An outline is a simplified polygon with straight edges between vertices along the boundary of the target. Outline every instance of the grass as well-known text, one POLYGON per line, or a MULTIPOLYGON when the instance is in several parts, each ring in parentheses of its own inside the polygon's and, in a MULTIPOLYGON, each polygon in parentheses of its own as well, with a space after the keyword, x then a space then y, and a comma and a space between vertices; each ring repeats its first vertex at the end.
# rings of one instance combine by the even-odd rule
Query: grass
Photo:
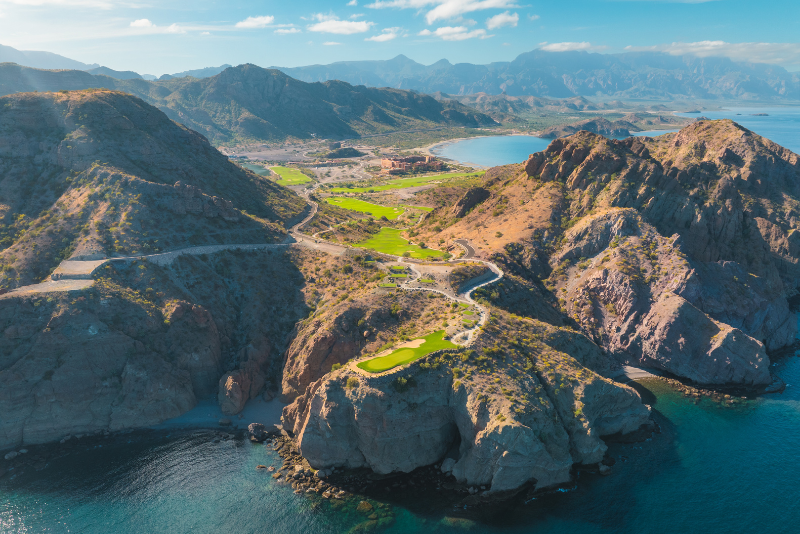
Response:
POLYGON ((424 249, 416 245, 412 245, 406 240, 400 236, 402 230, 384 227, 381 231, 365 241, 357 244, 355 246, 367 248, 383 253, 398 256, 402 256, 404 252, 409 252, 410 257, 418 258, 441 257, 445 253, 437 250, 424 249))
POLYGON ((396 288, 397 286, 397 284, 393 283, 382 283, 377 287, 390 288, 396 288))
POLYGON ((398 271, 400 272, 405 271, 406 268, 402 266, 390 266, 390 270, 394 271, 398 271))
POLYGON ((281 177, 276 181, 279 185, 286 186, 300 185, 311 181, 311 179, 297 169, 279 166, 275 166, 270 169, 281 177))
POLYGON ((451 173, 398 179, 390 180, 379 185, 363 187, 343 188, 334 188, 329 191, 334 193, 345 192, 359 193, 370 192, 375 192, 413 187, 424 185, 432 181, 462 177, 472 175, 478 176, 484 174, 485 170, 471 173, 451 173))
POLYGON ((420 279, 419 282, 428 284, 432 284, 436 282, 435 281, 431 279, 420 279))
POLYGON ((326 199, 328 203, 344 209, 367 213, 378 219, 384 216, 389 220, 394 220, 405 211, 400 208, 383 206, 356 199, 352 199, 340 197, 330 197, 326 199))
POLYGON ((467 308, 470 306, 467 304, 463 303, 459 303, 459 306, 463 308, 467 308))
POLYGON ((377 373, 391 369, 397 366, 407 364, 438 350, 456 348, 457 346, 448 340, 444 339, 445 331, 441 330, 423 337, 424 342, 418 348, 402 348, 394 351, 387 355, 367 360, 358 364, 359 368, 368 372, 377 373))
POLYGON ((397 279, 403 279, 408 277, 408 275, 406 274, 396 274, 392 273, 394 274, 390 274, 390 277, 397 279))

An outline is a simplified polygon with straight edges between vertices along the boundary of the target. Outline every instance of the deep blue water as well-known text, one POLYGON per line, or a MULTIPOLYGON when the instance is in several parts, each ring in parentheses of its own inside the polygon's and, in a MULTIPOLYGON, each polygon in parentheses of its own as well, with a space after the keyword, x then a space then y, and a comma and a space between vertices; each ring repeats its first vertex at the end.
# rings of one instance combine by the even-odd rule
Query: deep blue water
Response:
MULTIPOLYGON (((470 163, 486 167, 523 162, 528 158, 529 154, 544 150, 552 140, 528 136, 517 135, 474 138, 441 145, 433 150, 437 155, 465 163, 470 163)), ((730 118, 743 126, 797 153, 800 152, 800 108, 788 108, 754 107, 752 108, 733 108, 729 110, 717 112, 703 112, 699 114, 679 114, 691 118, 702 116, 712 119, 730 118), (765 113, 769 116, 754 116, 752 115, 765 113)), ((653 132, 637 132, 634 136, 657 136, 667 131, 655 131, 653 132)))
MULTIPOLYGON (((612 476, 582 475, 573 491, 545 496, 526 504, 518 503, 463 520, 448 507, 435 507, 425 500, 387 501, 392 524, 372 532, 413 534, 435 532, 571 534, 752 533, 796 533, 800 528, 800 471, 796 450, 800 439, 800 358, 791 355, 775 363, 773 371, 789 385, 784 393, 756 397, 727 408, 706 399, 696 405, 657 380, 644 383, 642 393, 662 431, 643 444, 612 444, 609 451, 617 460, 612 476)), ((0 463, 0 533, 148 533, 323 533, 364 532, 364 516, 353 510, 353 502, 335 507, 330 502, 292 493, 292 489, 275 483, 267 472, 254 469, 257 464, 279 464, 271 449, 240 439, 224 439, 214 444, 215 431, 157 430, 99 439, 87 439, 32 449, 27 466, 6 472, 6 462, 0 463)), ((749 128, 796 151, 800 150, 800 110, 749 110, 747 113, 770 113, 770 117, 726 114, 749 128)), ((502 163, 523 161, 534 148, 535 138, 512 140, 524 154, 502 163)), ((501 137, 464 142, 503 142, 501 137)), ((482 156, 473 144, 473 161, 482 156)))

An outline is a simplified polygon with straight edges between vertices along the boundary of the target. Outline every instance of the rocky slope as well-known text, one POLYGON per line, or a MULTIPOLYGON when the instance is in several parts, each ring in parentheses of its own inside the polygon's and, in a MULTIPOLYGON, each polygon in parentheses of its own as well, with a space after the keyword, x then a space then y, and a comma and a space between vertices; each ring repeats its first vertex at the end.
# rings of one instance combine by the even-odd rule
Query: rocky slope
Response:
MULTIPOLYGON (((729 121, 698 121, 675 134, 615 141, 586 132, 552 142, 546 151, 532 155, 524 166, 508 166, 487 172, 483 186, 492 194, 460 219, 444 206, 430 214, 420 235, 431 243, 455 235, 472 239, 479 253, 505 264, 509 272, 508 283, 523 285, 544 281, 563 312, 615 358, 665 370, 700 383, 715 384, 764 385, 770 381, 767 352, 792 344, 798 327, 786 301, 798 284, 797 216, 800 193, 798 189, 799 156, 729 121)), ((507 307, 520 297, 486 289, 483 297, 507 307)))
POLYGON ((405 90, 368 88, 337 81, 310 84, 294 79, 279 71, 261 68, 250 64, 227 68, 214 76, 200 79, 187 77, 158 81, 135 79, 120 80, 105 76, 96 76, 80 71, 48 71, 27 68, 12 64, 0 64, 0 95, 30 91, 51 91, 76 90, 97 87, 123 91, 137 96, 162 110, 171 118, 203 134, 215 144, 249 141, 273 141, 289 139, 334 138, 349 138, 390 131, 441 126, 460 126, 475 127, 496 125, 495 121, 488 116, 454 101, 439 102, 432 97, 405 90))
POLYGON ((592 342, 576 332, 497 312, 474 348, 459 354, 430 357, 394 374, 373 378, 344 367, 310 384, 305 394, 284 410, 284 424, 296 434, 299 448, 311 465, 319 469, 368 467, 378 473, 404 472, 445 459, 442 469, 452 473, 458 481, 471 485, 488 485, 491 492, 512 491, 530 482, 538 489, 569 482, 572 464, 593 464, 601 461, 607 448, 600 438, 605 435, 631 432, 649 421, 649 411, 635 391, 601 376, 611 371, 610 363, 592 342))
POLYGON ((59 93, 14 95, 0 98, 0 240, 0 288, 12 288, 41 281, 64 259, 73 256, 88 258, 147 253, 201 244, 270 242, 285 238, 285 229, 307 209, 304 201, 293 193, 235 165, 211 146, 203 136, 171 121, 162 112, 133 96, 111 91, 93 90, 59 93))

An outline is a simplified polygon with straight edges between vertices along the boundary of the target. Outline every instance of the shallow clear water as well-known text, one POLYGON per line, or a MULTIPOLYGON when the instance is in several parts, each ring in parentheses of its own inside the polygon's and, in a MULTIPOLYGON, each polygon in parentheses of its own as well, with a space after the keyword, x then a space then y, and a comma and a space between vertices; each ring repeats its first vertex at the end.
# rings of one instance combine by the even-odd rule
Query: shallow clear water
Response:
MULTIPOLYGON (((696 405, 658 381, 646 381, 642 391, 646 401, 652 404, 661 432, 645 443, 611 445, 610 452, 618 460, 610 477, 584 474, 573 491, 543 496, 527 504, 516 502, 499 509, 453 513, 451 507, 430 510, 429 503, 412 500, 388 503, 392 523, 375 531, 397 533, 455 532, 584 534, 605 532, 626 533, 796 532, 800 516, 799 467, 795 451, 800 438, 800 370, 800 358, 789 357, 774 368, 789 385, 786 392, 748 400, 735 407, 724 407, 706 399, 696 405)), ((70 450, 61 445, 48 446, 43 454, 46 464, 15 469, 0 479, 0 533, 88 533, 219 532, 330 533, 345 532, 365 522, 365 517, 354 510, 355 501, 335 508, 327 500, 293 494, 291 488, 275 483, 267 472, 255 470, 257 464, 280 465, 276 454, 269 448, 239 439, 213 443, 214 431, 148 431, 106 439, 77 441, 70 450)))
MULTIPOLYGON (((436 155, 462 162, 488 167, 523 162, 528 158, 529 154, 544 150, 552 140, 528 136, 513 135, 476 138, 444 144, 434 149, 436 155)), ((716 112, 702 112, 702 114, 679 114, 682 116, 694 118, 704 116, 710 119, 730 118, 743 126, 797 153, 800 153, 800 108, 747 107, 749 108, 732 108, 728 110, 716 112), (765 113, 769 116, 753 116, 765 113)), ((637 132, 633 136, 657 136, 674 130, 665 131, 637 132)))

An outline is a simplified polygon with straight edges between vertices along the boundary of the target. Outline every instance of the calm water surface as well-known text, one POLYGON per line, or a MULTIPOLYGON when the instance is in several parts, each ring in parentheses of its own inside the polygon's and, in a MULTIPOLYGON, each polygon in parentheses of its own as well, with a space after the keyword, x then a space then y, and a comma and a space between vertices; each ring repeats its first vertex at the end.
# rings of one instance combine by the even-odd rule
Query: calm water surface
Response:
MULTIPOLYGON (((476 138, 441 145, 434 149, 434 154, 461 162, 488 167, 523 162, 528 158, 529 154, 544 150, 552 140, 529 136, 513 135, 476 138)), ((682 116, 694 118, 704 116, 710 119, 719 119, 728 118, 757 133, 797 153, 800 152, 800 108, 780 108, 762 107, 760 108, 738 108, 717 112, 703 112, 699 114, 679 114, 682 116), (769 116, 753 116, 757 114, 766 114, 769 116)), ((633 136, 655 136, 663 134, 669 131, 636 132, 633 136)))
MULTIPOLYGON (((652 404, 661 432, 645 443, 611 445, 611 452, 617 460, 612 476, 582 475, 574 491, 544 496, 527 504, 519 503, 470 518, 454 517, 449 509, 431 511, 420 502, 387 502, 392 523, 375 531, 394 533, 456 532, 581 534, 614 532, 633 534, 675 532, 691 534, 750 532, 795 533, 800 522, 800 469, 795 452, 800 439, 800 368, 800 358, 792 356, 780 361, 773 369, 790 385, 783 394, 755 398, 727 408, 706 399, 696 405, 658 381, 645 381, 642 390, 646 402, 652 404)), ((58 444, 28 454, 44 455, 44 462, 8 472, 0 481, 0 532, 7 533, 189 533, 330 533, 363 531, 365 517, 354 510, 354 503, 335 506, 319 498, 293 494, 291 488, 274 483, 268 472, 255 470, 257 464, 280 464, 272 449, 243 440, 212 441, 213 431, 169 433, 155 430, 102 440, 81 440, 69 450, 58 444)))
MULTIPOLYGON (((796 533, 800 522, 800 466, 796 452, 800 437, 800 357, 788 356, 772 368, 789 386, 785 392, 747 400, 734 407, 722 407, 708 400, 695 405, 659 381, 646 382, 641 392, 651 406, 662 431, 644 444, 612 444, 609 451, 618 460, 611 476, 582 475, 574 491, 541 497, 527 504, 517 503, 465 519, 446 507, 436 508, 425 502, 387 500, 391 524, 371 531, 408 534, 440 532, 575 534, 615 533, 638 534, 673 532, 688 534, 769 532, 796 533)), ((97 440, 82 440, 32 449, 24 467, 6 471, 6 462, 0 461, 0 533, 238 533, 318 533, 367 532, 370 525, 350 504, 338 504, 293 494, 290 488, 275 483, 267 472, 254 469, 259 464, 278 464, 278 457, 268 448, 245 440, 224 439, 214 444, 215 432, 157 430, 97 440)), ((741 109, 718 114, 704 113, 710 118, 730 118, 796 152, 800 151, 800 110, 741 109), (770 117, 751 117, 750 113, 769 113, 770 117)), ((468 144, 469 162, 487 162, 479 147, 503 150, 501 160, 488 161, 487 165, 524 161, 528 154, 544 148, 548 142, 527 136, 474 139, 450 145, 451 149, 468 144)))

